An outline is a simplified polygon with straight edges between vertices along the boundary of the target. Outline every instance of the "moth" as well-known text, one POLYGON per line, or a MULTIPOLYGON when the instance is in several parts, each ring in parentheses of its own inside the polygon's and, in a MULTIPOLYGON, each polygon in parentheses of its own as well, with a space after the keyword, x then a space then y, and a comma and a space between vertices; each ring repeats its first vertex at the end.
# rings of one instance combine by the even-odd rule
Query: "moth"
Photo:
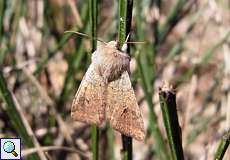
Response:
POLYGON ((84 122, 90 124, 95 124, 100 127, 105 123, 102 122, 108 121, 113 128, 123 134, 131 137, 141 141, 144 140, 145 135, 144 128, 143 118, 134 93, 129 76, 130 58, 126 52, 127 48, 127 44, 123 45, 121 50, 118 49, 118 43, 115 41, 111 41, 107 43, 98 42, 97 50, 93 52, 92 57, 91 56, 92 61, 87 71, 84 76, 73 101, 71 111, 71 116, 74 120, 84 122))

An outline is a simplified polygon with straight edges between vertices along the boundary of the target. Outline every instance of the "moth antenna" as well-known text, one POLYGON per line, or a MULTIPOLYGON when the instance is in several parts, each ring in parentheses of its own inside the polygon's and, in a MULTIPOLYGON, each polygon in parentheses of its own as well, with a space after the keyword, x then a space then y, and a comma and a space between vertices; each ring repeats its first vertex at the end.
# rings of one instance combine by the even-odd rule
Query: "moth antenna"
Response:
POLYGON ((130 38, 130 33, 128 33, 128 34, 125 41, 126 44, 143 44, 147 42, 145 41, 137 41, 131 42, 129 41, 128 43, 129 36, 130 38))
POLYGON ((127 42, 125 43, 132 44, 144 44, 148 42, 144 41, 134 41, 132 42, 127 42))
POLYGON ((102 40, 95 37, 91 37, 88 35, 87 34, 76 31, 66 31, 63 33, 73 33, 79 35, 83 37, 87 37, 86 38, 99 41, 105 44, 108 44, 102 40))
POLYGON ((129 32, 126 38, 125 43, 128 43, 128 40, 130 36, 130 34, 129 32))

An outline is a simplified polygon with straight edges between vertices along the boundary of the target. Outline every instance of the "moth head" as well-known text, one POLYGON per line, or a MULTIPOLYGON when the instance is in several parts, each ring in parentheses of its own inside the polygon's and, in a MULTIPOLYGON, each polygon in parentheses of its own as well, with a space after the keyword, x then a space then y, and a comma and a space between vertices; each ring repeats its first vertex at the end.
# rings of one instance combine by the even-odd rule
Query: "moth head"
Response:
POLYGON ((102 49, 108 48, 109 49, 114 50, 118 50, 122 52, 127 52, 127 47, 128 49, 127 43, 125 43, 123 44, 121 49, 118 49, 118 42, 116 41, 111 41, 107 43, 101 42, 102 41, 97 41, 97 48, 102 49))
POLYGON ((115 49, 119 52, 121 52, 126 54, 127 53, 127 49, 128 47, 127 43, 124 43, 121 48, 120 50, 118 47, 119 45, 117 41, 111 41, 107 44, 112 48, 115 49))

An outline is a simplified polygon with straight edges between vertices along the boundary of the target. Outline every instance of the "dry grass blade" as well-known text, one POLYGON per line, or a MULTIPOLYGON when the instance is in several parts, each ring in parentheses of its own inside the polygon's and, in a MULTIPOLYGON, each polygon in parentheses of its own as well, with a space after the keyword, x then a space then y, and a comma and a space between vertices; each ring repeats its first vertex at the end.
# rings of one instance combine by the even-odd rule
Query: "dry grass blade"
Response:
MULTIPOLYGON (((39 149, 40 146, 28 122, 25 118, 24 114, 22 111, 21 107, 16 99, 9 89, 8 90, 6 82, 1 71, 0 72, 0 90, 4 99, 7 104, 6 112, 11 119, 11 122, 15 128, 15 129, 19 134, 22 138, 24 142, 28 147, 32 147, 34 146, 39 149)), ((44 154, 41 150, 39 150, 38 155, 40 159, 45 160, 46 160, 46 158, 44 154)), ((37 159, 37 154, 36 156, 32 156, 31 159, 37 159)))
POLYGON ((75 3, 73 2, 75 1, 69 0, 68 1, 69 5, 71 8, 74 16, 76 20, 77 25, 81 28, 83 27, 83 23, 81 19, 80 15, 75 3))
POLYGON ((25 117, 25 115, 22 110, 22 108, 18 102, 15 96, 12 93, 13 100, 14 100, 17 111, 19 114, 25 127, 25 128, 27 131, 30 137, 31 137, 33 142, 35 146, 39 156, 41 160, 46 160, 46 156, 45 155, 41 149, 41 147, 32 130, 32 129, 29 124, 25 117))

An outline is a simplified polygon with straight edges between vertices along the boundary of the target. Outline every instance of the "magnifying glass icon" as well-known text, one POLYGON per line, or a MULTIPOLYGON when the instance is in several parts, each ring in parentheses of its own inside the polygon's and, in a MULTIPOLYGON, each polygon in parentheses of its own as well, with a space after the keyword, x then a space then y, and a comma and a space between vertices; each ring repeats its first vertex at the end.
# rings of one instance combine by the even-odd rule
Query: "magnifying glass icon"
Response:
POLYGON ((15 147, 14 143, 10 141, 7 141, 3 144, 3 148, 5 152, 10 153, 14 156, 17 157, 18 155, 15 151, 15 147))

